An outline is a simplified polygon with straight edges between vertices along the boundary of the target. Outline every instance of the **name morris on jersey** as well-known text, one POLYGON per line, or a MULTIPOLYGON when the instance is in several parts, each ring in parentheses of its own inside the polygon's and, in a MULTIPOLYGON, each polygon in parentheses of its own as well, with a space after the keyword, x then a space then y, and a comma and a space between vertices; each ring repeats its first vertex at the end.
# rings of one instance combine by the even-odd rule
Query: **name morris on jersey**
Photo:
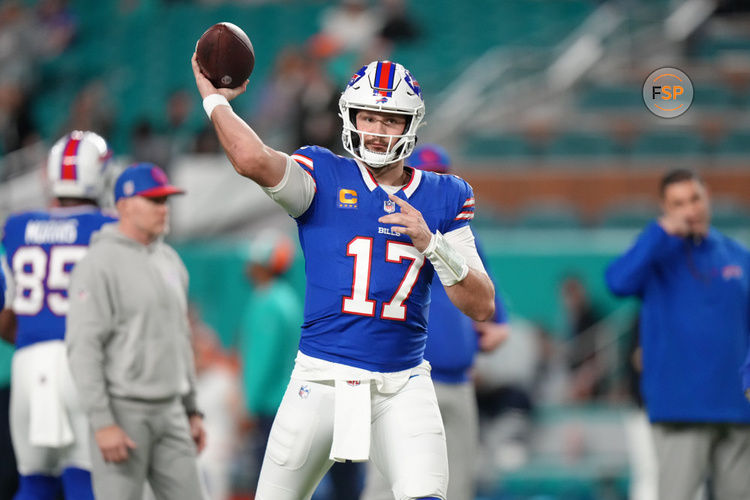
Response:
POLYGON ((29 244, 74 243, 78 237, 78 220, 32 220, 26 225, 24 236, 25 242, 29 244))

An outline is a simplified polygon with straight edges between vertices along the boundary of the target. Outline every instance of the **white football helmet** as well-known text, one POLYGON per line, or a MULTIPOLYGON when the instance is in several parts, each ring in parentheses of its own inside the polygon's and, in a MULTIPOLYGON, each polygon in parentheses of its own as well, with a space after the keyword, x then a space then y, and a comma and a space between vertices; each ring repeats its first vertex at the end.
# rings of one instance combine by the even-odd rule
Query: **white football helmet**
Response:
POLYGON ((425 108, 420 86, 407 69, 400 64, 388 61, 375 61, 361 68, 350 80, 339 101, 340 115, 343 121, 342 141, 345 149, 354 156, 373 168, 379 168, 410 156, 416 142, 416 132, 425 115, 425 108), (406 128, 402 135, 367 134, 389 138, 389 144, 385 153, 371 151, 365 148, 356 126, 356 110, 366 110, 402 114, 408 117, 406 128))
POLYGON ((94 132, 76 130, 58 140, 50 150, 47 163, 47 173, 53 196, 58 197, 80 198, 96 200, 102 193, 103 185, 103 173, 112 154, 105 140, 94 132))

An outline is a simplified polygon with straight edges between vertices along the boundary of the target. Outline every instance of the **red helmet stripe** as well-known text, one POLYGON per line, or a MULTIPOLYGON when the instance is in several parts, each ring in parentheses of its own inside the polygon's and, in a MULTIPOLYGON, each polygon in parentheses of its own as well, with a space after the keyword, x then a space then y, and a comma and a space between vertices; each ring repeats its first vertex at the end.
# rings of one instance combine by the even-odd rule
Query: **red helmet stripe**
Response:
POLYGON ((77 180, 77 151, 80 144, 81 140, 70 137, 64 149, 62 157, 61 174, 61 180, 77 180))
POLYGON ((392 89, 395 70, 393 63, 388 61, 378 63, 376 72, 378 73, 377 84, 376 84, 379 89, 388 89, 386 90, 380 90, 380 94, 384 96, 388 96, 392 94, 388 90, 392 89))

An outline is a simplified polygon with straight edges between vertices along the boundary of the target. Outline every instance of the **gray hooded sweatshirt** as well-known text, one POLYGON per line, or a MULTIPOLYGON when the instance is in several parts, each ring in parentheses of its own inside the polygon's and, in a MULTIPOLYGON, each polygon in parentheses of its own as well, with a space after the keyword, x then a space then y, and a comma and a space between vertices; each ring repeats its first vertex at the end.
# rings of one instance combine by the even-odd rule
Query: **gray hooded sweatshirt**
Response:
POLYGON ((195 410, 195 372, 187 313, 187 270, 175 251, 160 240, 146 246, 121 234, 116 223, 103 226, 102 230, 94 235, 88 253, 74 268, 69 294, 70 308, 67 317, 65 340, 71 372, 85 411, 94 430, 116 423, 110 404, 110 398, 127 398, 145 401, 162 402, 170 398, 181 397, 187 413, 195 410))

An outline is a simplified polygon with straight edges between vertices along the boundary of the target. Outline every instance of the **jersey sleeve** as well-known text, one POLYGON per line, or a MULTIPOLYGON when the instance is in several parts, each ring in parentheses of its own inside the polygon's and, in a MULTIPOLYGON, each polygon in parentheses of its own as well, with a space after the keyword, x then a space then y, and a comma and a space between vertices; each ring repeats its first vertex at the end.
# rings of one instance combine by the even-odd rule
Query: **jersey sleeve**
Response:
POLYGON ((16 292, 15 283, 7 253, 0 256, 0 268, 4 276, 4 288, 5 306, 10 309, 16 292))
POLYGON ((1 239, 3 253, 0 259, 0 265, 5 278, 5 289, 6 307, 11 308, 12 299, 15 295, 15 280, 12 271, 12 267, 11 259, 12 255, 15 250, 15 246, 11 241, 11 235, 13 228, 15 217, 11 216, 7 220, 3 229, 2 240, 1 239))
POLYGON ((468 266, 478 271, 486 274, 484 263, 478 251, 473 233, 470 226, 465 225, 448 232, 443 235, 453 248, 464 257, 468 266))
POLYGON ((298 220, 309 215, 314 209, 316 196, 318 189, 318 181, 320 169, 334 154, 325 148, 314 146, 306 146, 295 151, 291 156, 287 157, 287 164, 283 178, 277 185, 263 189, 270 197, 280 205, 293 217, 298 220))
POLYGON ((451 196, 446 197, 452 204, 448 213, 448 221, 444 232, 452 231, 468 225, 474 217, 475 209, 475 201, 473 189, 466 181, 457 176, 450 176, 451 186, 453 192, 451 196))
POLYGON ((316 179, 315 164, 315 158, 317 155, 320 148, 310 147, 305 147, 295 151, 291 157, 298 165, 314 179, 316 179))
POLYGON ((297 218, 306 212, 312 203, 317 189, 316 182, 313 174, 312 159, 295 154, 292 157, 287 156, 287 162, 282 180, 275 186, 262 188, 270 198, 281 206, 293 217, 297 218))

